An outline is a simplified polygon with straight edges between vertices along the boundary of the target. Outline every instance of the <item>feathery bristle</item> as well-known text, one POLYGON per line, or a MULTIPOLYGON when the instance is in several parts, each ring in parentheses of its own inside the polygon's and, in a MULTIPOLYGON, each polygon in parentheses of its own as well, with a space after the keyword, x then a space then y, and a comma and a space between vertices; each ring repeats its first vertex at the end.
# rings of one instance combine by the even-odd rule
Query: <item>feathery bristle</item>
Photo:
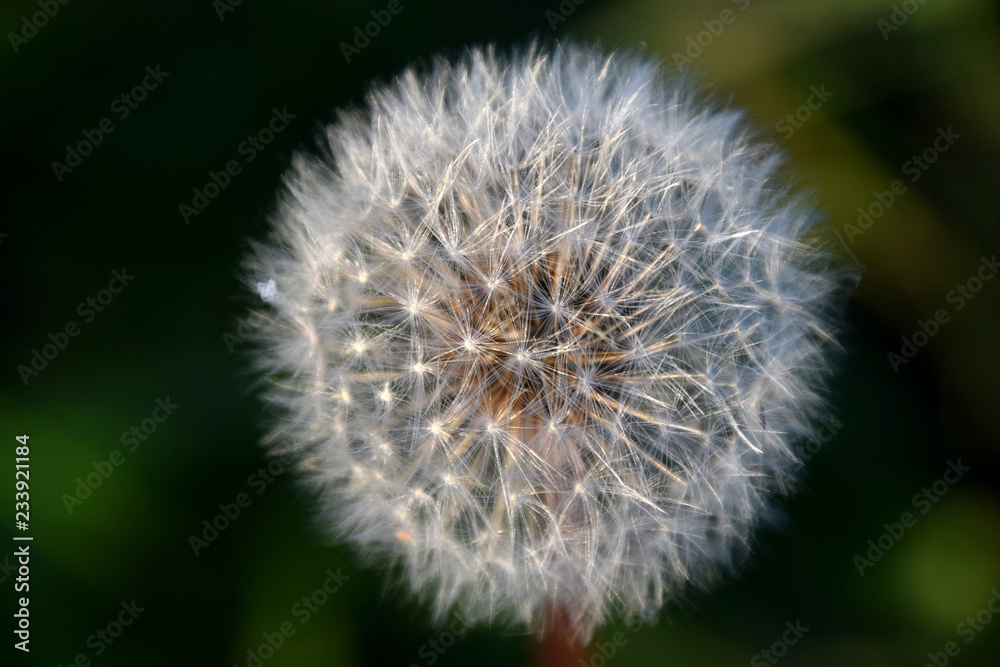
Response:
POLYGON ((259 246, 247 282, 268 285, 268 322, 261 336, 263 369, 274 382, 269 398, 285 412, 270 441, 273 452, 294 451, 307 478, 322 493, 330 526, 364 553, 401 561, 410 587, 430 599, 440 617, 457 607, 471 622, 501 618, 537 627, 553 603, 568 611, 575 631, 585 640, 611 610, 647 618, 688 583, 703 584, 735 562, 773 493, 787 491, 800 464, 790 445, 814 433, 824 405, 822 386, 833 347, 837 263, 801 240, 817 216, 774 182, 779 158, 752 141, 738 112, 711 109, 683 86, 662 81, 657 65, 637 57, 567 46, 505 58, 476 49, 457 65, 437 61, 425 77, 409 71, 372 94, 366 110, 343 116, 329 131, 330 156, 299 156, 288 181, 273 243, 259 246))

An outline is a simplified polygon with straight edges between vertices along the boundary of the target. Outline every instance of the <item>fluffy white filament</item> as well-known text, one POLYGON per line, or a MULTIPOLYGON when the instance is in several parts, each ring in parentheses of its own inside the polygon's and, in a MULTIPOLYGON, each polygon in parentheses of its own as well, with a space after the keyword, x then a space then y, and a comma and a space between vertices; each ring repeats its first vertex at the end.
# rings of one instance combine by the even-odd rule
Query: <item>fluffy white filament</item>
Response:
POLYGON ((647 618, 689 581, 701 586, 734 564, 773 493, 786 491, 800 465, 790 445, 815 433, 834 332, 829 316, 837 283, 828 257, 801 240, 817 217, 776 183, 777 157, 752 142, 738 112, 710 109, 682 86, 663 81, 655 62, 568 46, 506 58, 477 49, 456 65, 437 60, 424 75, 411 70, 372 93, 364 110, 344 115, 328 130, 329 156, 299 155, 287 180, 272 242, 258 246, 247 278, 268 300, 261 358, 282 416, 269 441, 273 453, 293 452, 308 480, 322 493, 324 521, 361 551, 401 564, 404 580, 443 616, 456 607, 469 621, 503 619, 537 627, 552 606, 563 608, 584 640, 611 610, 647 618))

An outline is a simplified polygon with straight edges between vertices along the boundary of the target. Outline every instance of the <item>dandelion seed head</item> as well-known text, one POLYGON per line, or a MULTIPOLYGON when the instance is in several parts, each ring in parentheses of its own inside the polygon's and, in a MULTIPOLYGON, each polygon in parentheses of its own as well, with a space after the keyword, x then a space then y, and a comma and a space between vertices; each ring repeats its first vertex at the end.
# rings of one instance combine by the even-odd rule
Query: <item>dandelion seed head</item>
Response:
POLYGON ((805 239, 819 216, 780 184, 779 156, 754 141, 739 112, 711 107, 685 85, 664 80, 656 62, 569 45, 502 58, 490 50, 473 50, 459 62, 437 61, 425 75, 408 70, 328 129, 328 155, 299 155, 287 180, 272 240, 257 247, 247 279, 267 302, 261 339, 263 371, 275 381, 266 398, 285 412, 268 441, 275 452, 292 452, 324 502, 322 513, 332 532, 366 554, 402 564, 406 585, 429 600, 441 619, 456 609, 471 622, 501 620, 538 628, 553 603, 565 609, 582 640, 612 613, 651 619, 665 601, 692 585, 706 586, 738 564, 775 495, 789 491, 801 466, 791 445, 816 434, 826 406, 824 385, 836 345, 838 305, 845 270, 805 239))

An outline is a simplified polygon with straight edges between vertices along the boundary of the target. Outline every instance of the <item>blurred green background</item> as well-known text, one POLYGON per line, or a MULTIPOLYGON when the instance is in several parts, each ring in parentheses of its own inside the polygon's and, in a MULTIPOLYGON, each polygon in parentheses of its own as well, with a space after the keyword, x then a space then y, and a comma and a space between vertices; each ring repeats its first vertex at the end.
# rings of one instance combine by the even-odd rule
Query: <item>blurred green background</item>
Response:
POLYGON ((248 238, 263 235, 282 171, 336 109, 360 102, 371 80, 387 81, 406 64, 476 42, 522 45, 531 39, 597 39, 606 47, 639 49, 690 72, 785 147, 801 187, 812 189, 864 276, 851 307, 846 359, 833 387, 837 419, 811 459, 804 489, 786 503, 787 525, 763 532, 744 575, 708 593, 695 591, 638 632, 611 625, 596 638, 589 665, 768 665, 865 665, 922 665, 932 659, 966 667, 999 664, 1000 616, 980 612, 1000 587, 1000 428, 998 419, 1000 280, 975 281, 1000 247, 1000 13, 983 0, 616 1, 467 3, 401 0, 401 12, 347 62, 343 48, 387 1, 141 2, 10 0, 0 7, 4 185, 0 205, 0 264, 5 315, 0 413, 5 475, 0 581, 5 606, 0 664, 205 665, 262 665, 517 665, 531 663, 532 639, 479 627, 453 646, 424 610, 341 547, 326 544, 291 476, 260 477, 262 418, 239 325, 250 301, 235 278, 248 238), (26 432, 31 448, 31 654, 13 650, 13 439, 26 432), (187 225, 178 208, 233 159, 242 169, 187 225), (53 166, 107 118, 113 129, 69 172, 53 166), (72 321, 80 330, 36 375, 19 371, 72 321), (904 364, 889 361, 941 309, 947 317, 904 364), (260 150, 242 144, 285 108, 294 118, 260 150), (79 503, 66 500, 109 459, 117 449, 120 465, 79 503), (349 577, 306 617, 300 602, 323 586, 328 570, 349 577), (131 601, 143 610, 117 637, 100 638, 131 601), (273 653, 258 648, 285 623, 296 631, 273 653), (191 541, 213 520, 227 527, 195 551, 191 541), (101 292, 122 268, 135 278, 117 294, 101 292), (971 468, 955 484, 941 483, 950 460, 971 468), (879 539, 889 548, 859 574, 859 562, 879 539), (899 539, 885 534, 905 511, 916 517, 899 539), (159 399, 178 406, 161 424, 151 420, 159 399), (780 645, 788 623, 809 629, 792 645, 780 645), (249 500, 234 520, 220 520, 220 507, 249 500), (145 83, 132 109, 119 97, 145 83), (146 440, 121 439, 135 426, 146 440), (169 73, 157 83, 145 68, 169 73), (913 498, 927 488, 934 502, 913 498))

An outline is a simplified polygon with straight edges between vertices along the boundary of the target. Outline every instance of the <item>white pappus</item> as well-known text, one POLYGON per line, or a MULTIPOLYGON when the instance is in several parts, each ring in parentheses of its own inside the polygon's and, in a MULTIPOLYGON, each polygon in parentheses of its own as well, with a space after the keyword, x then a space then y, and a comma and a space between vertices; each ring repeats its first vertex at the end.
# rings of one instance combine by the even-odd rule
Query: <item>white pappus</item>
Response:
POLYGON ((404 582, 443 618, 455 609, 471 622, 501 620, 542 631, 548 609, 563 608, 583 641, 613 612, 647 619, 688 584, 706 585, 738 563, 773 495, 789 491, 801 466, 792 445, 816 434, 826 414, 825 382, 831 368, 845 271, 834 257, 804 239, 819 217, 780 183, 780 156, 755 140, 740 112, 706 104, 687 84, 665 80, 657 63, 642 57, 565 44, 501 57, 492 49, 473 49, 457 63, 437 59, 421 74, 412 69, 371 92, 363 109, 343 113, 328 130, 323 155, 299 153, 285 182, 272 239, 256 245, 248 264, 247 285, 266 299, 258 354, 270 401, 281 413, 266 443, 273 454, 293 452, 302 475, 322 499, 322 518, 333 534, 374 557, 399 564, 404 582))

